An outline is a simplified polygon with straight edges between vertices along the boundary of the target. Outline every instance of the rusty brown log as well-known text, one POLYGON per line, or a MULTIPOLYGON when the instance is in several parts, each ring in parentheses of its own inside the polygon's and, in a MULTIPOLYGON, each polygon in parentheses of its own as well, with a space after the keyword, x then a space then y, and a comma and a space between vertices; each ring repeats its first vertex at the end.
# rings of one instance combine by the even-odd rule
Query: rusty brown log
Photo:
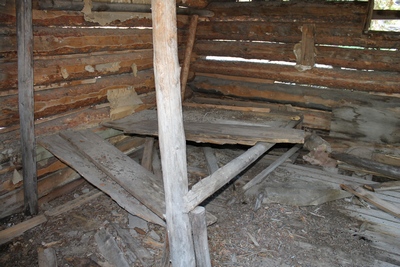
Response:
MULTIPOLYGON (((301 40, 301 33, 300 28, 302 24, 298 22, 288 23, 267 23, 258 21, 234 22, 207 22, 203 21, 199 22, 196 37, 197 40, 237 40, 260 41, 273 42, 296 43, 301 40)), ((378 33, 370 35, 362 35, 362 26, 346 25, 340 25, 334 26, 327 24, 316 24, 315 35, 315 44, 327 44, 334 45, 351 46, 393 48, 400 48, 400 37, 397 35, 387 35, 378 33)))
POLYGON ((347 24, 356 24, 362 26, 363 19, 367 9, 367 2, 313 2, 289 1, 285 2, 279 1, 263 1, 259 2, 244 3, 228 2, 213 2, 208 5, 207 9, 215 13, 211 20, 218 21, 241 20, 256 20, 268 22, 285 22, 289 23, 298 22, 302 24, 307 23, 318 23, 347 24))
MULTIPOLYGON (((108 75, 113 75, 125 73, 131 73, 137 71, 151 68, 153 63, 152 54, 152 50, 141 50, 139 51, 127 51, 119 53, 107 54, 100 54, 94 55, 88 54, 83 57, 81 55, 53 57, 45 59, 35 60, 34 64, 35 72, 34 81, 35 85, 40 85, 78 79, 94 78, 99 76, 108 75)), ((17 74, 16 63, 10 62, 8 63, 0 64, 0 72, 3 74, 0 78, 0 91, 17 87, 16 80, 17 74)))
MULTIPOLYGON (((87 28, 52 28, 36 27, 34 33, 34 55, 53 55, 91 53, 105 51, 118 51, 138 49, 152 49, 152 34, 150 29, 109 29, 87 28)), ((0 37, 0 42, 4 43, 0 48, 0 53, 8 53, 10 58, 15 52, 16 35, 8 35, 0 37)))
POLYGON ((191 84, 192 89, 198 92, 211 93, 228 96, 233 96, 246 99, 254 99, 286 104, 291 104, 300 107, 311 108, 330 111, 332 109, 344 106, 368 106, 378 108, 394 109, 400 105, 400 99, 396 97, 392 97, 376 95, 365 92, 324 88, 324 89, 309 87, 292 85, 278 84, 262 84, 247 82, 241 82, 217 78, 197 76, 191 84))
MULTIPOLYGON (((33 22, 34 26, 68 26, 99 26, 99 23, 86 21, 82 12, 78 11, 67 11, 43 10, 33 9, 33 22)), ((151 15, 143 13, 142 15, 139 14, 131 19, 125 20, 119 20, 117 19, 108 24, 109 26, 130 27, 152 27, 151 15)), ((6 0, 6 6, 0 8, 0 26, 15 26, 16 17, 14 0, 6 0)), ((189 21, 187 15, 177 15, 177 25, 178 29, 186 28, 189 21)))
POLYGON ((362 91, 372 91, 390 93, 399 93, 398 85, 400 82, 400 76, 395 72, 378 72, 354 71, 319 68, 315 68, 305 72, 298 72, 293 66, 289 66, 273 64, 266 64, 242 62, 238 63, 234 62, 203 60, 198 60, 192 65, 192 70, 196 72, 220 74, 235 76, 240 76, 275 80, 281 82, 286 82, 311 85, 362 91))
MULTIPOLYGON (((316 63, 340 67, 359 69, 368 69, 390 71, 400 71, 400 55, 396 51, 368 49, 356 49, 340 47, 322 46, 318 46, 317 49, 316 63)), ((248 59, 259 59, 277 61, 284 61, 295 62, 295 56, 293 52, 293 44, 273 43, 245 42, 235 41, 231 42, 217 41, 209 41, 203 40, 196 42, 195 49, 197 57, 212 56, 233 56, 248 59)))
MULTIPOLYGON (((112 76, 107 76, 97 79, 95 83, 62 87, 50 90, 35 91, 35 119, 40 119, 72 110, 99 104, 106 102, 107 98, 107 91, 111 89, 122 88, 126 88, 133 86, 139 95, 154 91, 154 77, 151 69, 139 72, 137 78, 132 74, 127 74, 112 76)), ((17 95, 8 95, 10 96, 0 97, 1 114, 0 115, 0 127, 5 127, 17 124, 19 119, 18 112, 18 99, 17 95)))

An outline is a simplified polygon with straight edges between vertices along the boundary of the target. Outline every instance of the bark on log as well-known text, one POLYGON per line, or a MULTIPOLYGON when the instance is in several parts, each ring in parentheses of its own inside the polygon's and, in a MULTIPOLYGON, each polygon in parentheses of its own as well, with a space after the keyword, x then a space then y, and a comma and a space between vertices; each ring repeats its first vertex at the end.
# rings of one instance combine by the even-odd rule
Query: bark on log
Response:
POLYGON ((152 0, 153 35, 154 53, 154 67, 157 102, 157 109, 159 125, 159 142, 163 174, 165 196, 166 212, 166 218, 171 255, 171 262, 174 267, 195 267, 195 257, 189 217, 184 208, 185 204, 183 198, 188 190, 188 184, 186 158, 186 143, 184 134, 181 101, 180 79, 177 42, 175 0, 152 0))
POLYGON ((258 78, 271 79, 282 82, 305 84, 335 88, 342 88, 351 90, 383 92, 388 93, 397 93, 399 90, 398 85, 400 82, 400 75, 394 75, 396 72, 377 72, 351 71, 319 68, 315 68, 306 72, 298 72, 294 67, 282 65, 241 62, 240 63, 234 62, 207 60, 198 60, 193 63, 192 69, 196 72, 220 74, 235 76, 241 76, 258 78))

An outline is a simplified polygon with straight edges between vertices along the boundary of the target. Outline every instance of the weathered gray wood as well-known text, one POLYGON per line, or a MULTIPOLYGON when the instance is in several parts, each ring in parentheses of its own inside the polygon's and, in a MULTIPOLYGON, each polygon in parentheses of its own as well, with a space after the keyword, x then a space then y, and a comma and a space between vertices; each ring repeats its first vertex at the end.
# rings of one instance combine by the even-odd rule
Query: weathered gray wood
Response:
POLYGON ((152 17, 153 33, 154 67, 158 120, 159 124, 159 142, 163 174, 165 197, 167 227, 170 246, 171 263, 175 267, 195 267, 195 259, 191 227, 188 213, 185 212, 185 203, 183 198, 188 190, 187 165, 186 152, 186 143, 183 125, 182 107, 181 104, 180 76, 178 56, 176 21, 176 0, 152 0, 152 17))
POLYGON ((106 175, 100 170, 90 161, 85 157, 79 153, 77 149, 64 139, 57 135, 44 137, 38 140, 39 143, 53 153, 53 154, 79 172, 89 182, 103 191, 117 202, 122 207, 130 213, 138 216, 148 221, 161 225, 165 225, 164 221, 135 198, 126 190, 116 182, 106 175))
POLYGON ((17 30, 18 44, 18 93, 19 97, 18 101, 20 122, 23 172, 25 213, 35 216, 38 212, 38 204, 36 154, 36 146, 34 128, 34 107, 33 86, 34 82, 33 69, 33 42, 32 9, 32 0, 16 1, 17 30))
POLYGON ((194 245, 195 250, 196 262, 196 267, 211 267, 211 261, 209 252, 207 232, 206 213, 205 208, 199 206, 190 212, 192 229, 194 245))
POLYGON ((95 240, 101 253, 103 256, 111 265, 121 267, 128 267, 130 266, 124 256, 124 254, 118 246, 112 235, 107 231, 104 229, 100 229, 95 235, 95 240))
POLYGON ((67 131, 59 133, 62 137, 70 142, 80 153, 86 157, 98 168, 123 187, 128 192, 162 219, 165 210, 164 201, 164 196, 162 188, 154 175, 145 169, 115 147, 94 133, 88 130, 77 132, 67 131))
POLYGON ((181 89, 182 91, 181 96, 183 102, 185 98, 185 96, 186 86, 189 73, 191 57, 195 39, 197 24, 198 19, 198 15, 193 15, 191 18, 189 26, 189 34, 186 46, 184 60, 181 71, 181 89))
MULTIPOLYGON (((218 144, 236 144, 253 145, 259 142, 288 143, 304 143, 305 134, 302 130, 278 128, 256 125, 238 125, 219 123, 184 122, 185 132, 185 136, 187 140, 198 142, 202 142, 218 144)), ((134 123, 132 122, 108 122, 103 125, 122 130, 126 133, 133 134, 151 135, 155 136, 159 134, 156 121, 148 120, 134 123)))
POLYGON ((302 146, 300 145, 295 145, 295 146, 285 153, 270 165, 251 180, 243 186, 243 190, 247 190, 253 186, 254 186, 262 182, 265 177, 273 171, 280 165, 283 163, 290 157, 299 150, 302 146))
POLYGON ((219 169, 218 162, 213 150, 211 147, 205 146, 207 147, 203 147, 203 151, 207 162, 208 171, 210 175, 219 169))
POLYGON ((376 173, 381 173, 387 177, 390 177, 397 180, 400 180, 400 167, 385 164, 376 162, 368 159, 366 158, 357 157, 350 154, 342 153, 331 153, 331 156, 336 159, 347 163, 368 170, 372 171, 376 173))
POLYGON ((144 149, 141 164, 144 168, 151 172, 152 170, 152 160, 153 154, 154 138, 148 137, 145 140, 144 149))
POLYGON ((135 254, 142 264, 145 267, 151 266, 150 262, 151 262, 153 258, 151 254, 146 248, 141 245, 139 241, 135 240, 130 233, 126 230, 115 224, 113 224, 113 226, 117 231, 118 234, 130 250, 135 254))
POLYGON ((379 208, 389 213, 394 216, 400 218, 400 208, 393 204, 383 200, 376 196, 375 193, 370 192, 366 190, 361 187, 353 188, 351 186, 342 184, 341 188, 357 196, 379 208))
MULTIPOLYGON (((247 167, 251 164, 272 147, 276 144, 274 143, 257 142, 257 144, 249 149, 244 153, 233 160, 196 184, 192 188, 185 196, 184 199, 186 203, 186 209, 188 212, 193 209, 203 201, 214 193, 247 167)), ((288 125, 284 128, 291 128, 298 124, 298 120, 295 120, 288 123, 288 125)))

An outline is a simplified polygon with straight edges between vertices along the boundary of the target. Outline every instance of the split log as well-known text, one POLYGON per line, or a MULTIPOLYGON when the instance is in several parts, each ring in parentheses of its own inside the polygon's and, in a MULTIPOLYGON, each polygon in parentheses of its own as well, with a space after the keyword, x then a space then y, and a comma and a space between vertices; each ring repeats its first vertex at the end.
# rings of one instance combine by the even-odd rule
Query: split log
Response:
MULTIPOLYGON (((34 83, 33 50, 33 43, 32 4, 32 0, 16 1, 17 22, 18 50, 18 90, 19 88, 18 101, 20 123, 22 158, 22 167, 24 187, 25 213, 32 215, 36 215, 38 211, 37 169, 36 162, 36 145, 34 129, 34 92, 33 87, 34 83)), ((3 76, 8 76, 3 73, 3 76)))
POLYGON ((269 79, 285 82, 314 85, 335 88, 345 88, 350 90, 369 91, 383 92, 390 93, 394 93, 398 91, 397 85, 400 83, 400 76, 394 75, 390 72, 379 72, 351 71, 330 69, 316 68, 306 72, 299 72, 291 66, 287 66, 274 64, 267 64, 243 62, 238 63, 231 61, 198 60, 193 63, 192 69, 196 72, 221 74, 235 76, 240 76, 269 79))
POLYGON ((38 266, 41 267, 58 267, 57 263, 57 259, 55 250, 53 248, 49 248, 43 249, 44 248, 39 248, 38 251, 38 266))
POLYGON ((331 156, 336 159, 347 163, 364 169, 372 171, 376 173, 381 173, 387 177, 390 177, 397 180, 400 180, 400 168, 398 167, 385 164, 376 162, 375 161, 364 158, 357 157, 349 154, 343 153, 331 153, 331 156))

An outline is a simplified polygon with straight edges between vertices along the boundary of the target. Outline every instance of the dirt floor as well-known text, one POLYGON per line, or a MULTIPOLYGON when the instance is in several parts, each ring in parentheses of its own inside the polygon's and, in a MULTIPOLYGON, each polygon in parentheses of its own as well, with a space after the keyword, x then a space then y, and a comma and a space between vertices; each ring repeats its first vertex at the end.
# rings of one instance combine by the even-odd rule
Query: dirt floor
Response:
MULTIPOLYGON (((263 204, 256 212, 254 208, 255 200, 244 197, 240 189, 243 184, 268 165, 267 161, 260 160, 206 202, 206 210, 219 218, 216 223, 208 227, 208 237, 212 266, 374 266, 374 256, 376 252, 370 245, 369 241, 354 234, 354 229, 360 228, 360 222, 346 217, 339 211, 343 205, 347 205, 346 200, 337 200, 317 206, 301 207, 278 204, 263 204)), ((0 266, 38 266, 38 252, 49 248, 55 252, 58 266, 114 266, 105 259, 98 240, 100 231, 110 234, 119 246, 129 266, 159 266, 162 257, 165 238, 165 231, 163 227, 148 223, 143 226, 133 222, 132 217, 107 196, 103 194, 87 203, 66 213, 51 218, 46 222, 5 244, 0 246, 0 266), (137 257, 137 253, 128 247, 116 230, 120 228, 127 229, 141 250, 147 251, 144 258, 137 257)), ((201 145, 188 146, 188 160, 191 186, 201 178, 201 171, 207 172, 201 145)), ((72 193, 52 201, 41 207, 41 212, 51 209, 85 194, 94 189, 90 184, 85 184, 72 193)), ((242 148, 217 148, 215 152, 220 167, 243 152, 242 148)), ((0 230, 9 227, 27 219, 22 215, 15 215, 1 221, 0 230)), ((268 179, 273 179, 273 172, 268 179)))

